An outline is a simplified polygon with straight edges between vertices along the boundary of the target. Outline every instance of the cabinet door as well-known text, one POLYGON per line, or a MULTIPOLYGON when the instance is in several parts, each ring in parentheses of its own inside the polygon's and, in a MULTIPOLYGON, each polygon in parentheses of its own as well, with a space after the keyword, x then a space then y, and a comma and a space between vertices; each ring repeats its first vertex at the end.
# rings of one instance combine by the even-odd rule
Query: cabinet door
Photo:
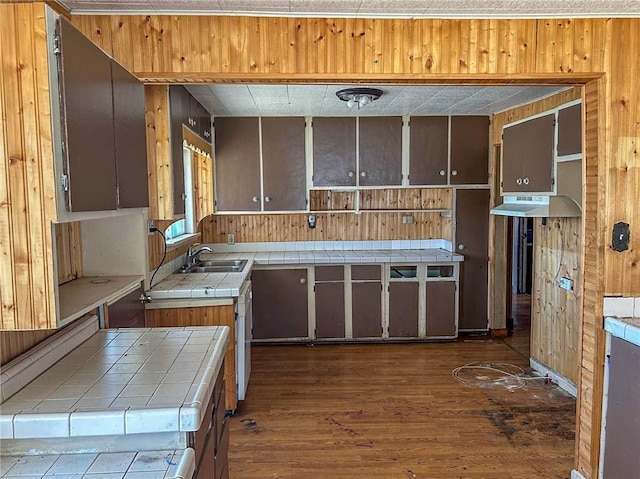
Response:
POLYGON ((640 347, 616 337, 612 337, 609 370, 608 404, 606 416, 606 436, 603 466, 605 478, 617 479, 637 477, 640 466, 640 413, 640 370, 638 366, 640 362, 640 347))
POLYGON ((308 337, 308 310, 307 269, 279 269, 277 270, 256 270, 252 272, 253 299, 252 303, 253 319, 253 339, 302 338, 308 337))
POLYGON ((442 116, 434 117, 410 117, 410 144, 409 161, 410 166, 409 181, 411 185, 442 185, 447 184, 448 156, 448 130, 449 124, 448 117, 442 116))
POLYGON ((345 338, 345 307, 344 282, 315 283, 315 305, 316 327, 316 338, 345 338))
POLYGON ((131 74, 116 62, 112 60, 112 74, 115 150, 118 196, 118 208, 149 207, 145 117, 144 85, 131 74))
POLYGON ((321 117, 313 119, 313 186, 356 186, 356 118, 342 118, 321 117))
POLYGON ((402 181, 402 117, 360 117, 359 122, 359 186, 376 186, 401 185, 402 181))
POLYGON ((261 211, 259 151, 258 118, 223 117, 215 119, 215 162, 216 168, 215 175, 217 195, 217 206, 219 211, 261 211))
POLYGON ((455 282, 451 281, 431 281, 426 283, 426 333, 427 337, 452 336, 456 335, 455 316, 455 282))
POLYGON ((558 112, 558 136, 557 153, 559 156, 566 155, 578 154, 582 152, 582 118, 581 103, 567 108, 560 109, 558 112))
POLYGON ((490 120, 488 116, 452 116, 451 121, 451 153, 450 159, 451 167, 450 178, 451 184, 488 184, 489 144, 489 130, 490 120))
POLYGON ((207 110, 201 105, 198 105, 199 123, 199 134, 206 142, 211 143, 212 139, 211 130, 211 116, 207 110))
POLYGON ((283 118, 262 118, 262 147, 264 198, 264 211, 283 211, 304 210, 306 206, 305 138, 305 120, 301 117, 283 118))
POLYGON ((59 25, 59 35, 61 39, 60 73, 63 104, 61 110, 64 117, 63 132, 66 136, 65 147, 65 157, 69 179, 69 194, 68 203, 70 211, 92 211, 116 209, 116 177, 113 104, 113 94, 111 84, 111 59, 69 23, 61 19, 59 25))
POLYGON ((352 332, 354 338, 380 338, 382 335, 382 329, 381 322, 382 318, 381 301, 381 282, 367 282, 365 283, 352 283, 352 332))
POLYGON ((537 192, 553 192, 553 186, 554 114, 550 114, 505 128, 503 132, 503 172, 502 181, 504 193, 537 192))
POLYGON ((185 210, 185 196, 183 154, 183 136, 182 129, 184 113, 188 109, 188 105, 184 103, 186 91, 183 86, 170 86, 169 91, 170 136, 173 191, 173 198, 174 216, 184 214, 185 210))
POLYGON ((199 102, 187 91, 188 98, 189 112, 186 125, 196 134, 200 135, 201 123, 201 108, 199 102))
POLYGON ((488 328, 488 315, 487 311, 488 297, 488 245, 489 223, 489 199, 490 193, 488 189, 474 189, 462 190, 458 189, 456 193, 456 251, 464 256, 464 260, 460 265, 461 272, 460 291, 459 330, 483 330, 488 328))
POLYGON ((414 338, 418 337, 418 316, 419 294, 419 282, 389 282, 389 337, 393 338, 398 337, 410 337, 414 338))

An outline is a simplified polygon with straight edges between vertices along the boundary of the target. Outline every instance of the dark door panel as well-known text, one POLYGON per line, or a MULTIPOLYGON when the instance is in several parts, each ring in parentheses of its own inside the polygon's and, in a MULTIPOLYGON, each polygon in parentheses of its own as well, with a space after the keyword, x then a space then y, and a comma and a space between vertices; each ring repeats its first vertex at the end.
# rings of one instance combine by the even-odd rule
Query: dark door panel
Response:
POLYGON ((488 116, 452 116, 451 121, 451 184, 488 184, 489 146, 489 130, 490 120, 488 116))
POLYGON ((364 186, 374 186, 401 185, 402 181, 402 117, 360 117, 359 122, 359 185, 364 186))
POLYGON ((409 181, 411 185, 442 185, 447 184, 448 156, 448 135, 449 119, 445 116, 410 117, 410 145, 409 162, 410 166, 409 181))
POLYGON ((381 306, 381 283, 377 282, 371 282, 367 283, 352 283, 352 332, 354 338, 380 338, 382 335, 382 330, 381 321, 382 317, 381 306))
POLYGON ((262 149, 264 184, 264 211, 277 211, 304 210, 306 206, 305 136, 305 119, 301 117, 295 117, 287 118, 276 117, 272 118, 262 118, 262 149))
POLYGON ((316 338, 345 338, 345 327, 344 323, 345 313, 345 306, 344 283, 340 282, 326 283, 316 283, 315 288, 316 324, 316 338))
POLYGON ((356 118, 342 118, 321 117, 313 119, 313 186, 356 186, 356 118))
POLYGON ((149 207, 145 115, 144 87, 141 82, 116 62, 112 60, 112 74, 115 150, 118 190, 118 208, 124 208, 149 207))
POLYGON ((640 356, 640 347, 616 337, 612 337, 609 370, 608 406, 606 416, 606 438, 604 450, 604 478, 623 479, 637 477, 640 466, 640 413, 640 356))
POLYGON ((315 266, 315 281, 342 281, 344 278, 344 268, 341 264, 340 266, 315 266))
POLYGON ((61 40, 61 54, 60 73, 63 104, 61 109, 64 116, 63 130, 66 134, 66 152, 67 172, 69 176, 69 202, 71 211, 92 211, 116 209, 116 185, 115 142, 113 132, 113 94, 111 86, 111 60, 95 45, 65 20, 60 19, 59 32, 61 40))
POLYGON ((253 339, 301 338, 308 337, 308 314, 307 269, 279 269, 277 270, 253 270, 252 277, 253 298, 252 302, 253 320, 253 339))
POLYGON ((536 118, 505 128, 503 132, 503 174, 502 179, 504 192, 553 192, 553 159, 554 137, 554 113, 542 117, 536 118))
POLYGON ((558 111, 558 138, 557 155, 564 155, 579 154, 582 150, 582 118, 581 103, 567 108, 562 109, 558 111))
POLYGON ((449 336, 454 336, 456 332, 455 323, 455 283, 451 281, 432 281, 426 283, 426 334, 428 337, 449 336))
POLYGON ((217 204, 220 211, 260 211, 259 139, 258 134, 258 118, 223 117, 215 119, 215 149, 217 204))
POLYGON ((174 215, 184 214, 185 210, 185 205, 184 196, 185 192, 184 183, 183 146, 183 138, 182 127, 185 114, 188 110, 188 104, 185 103, 185 98, 187 93, 185 88, 179 85, 169 86, 170 139, 171 151, 172 179, 173 185, 174 215))
POLYGON ((381 280, 381 272, 382 270, 380 265, 351 265, 351 276, 352 280, 381 280))
POLYGON ((459 330, 488 329, 487 299, 488 291, 488 245, 489 223, 489 197, 490 193, 488 189, 456 190, 456 251, 464 256, 464 260, 460 265, 461 272, 460 281, 460 297, 459 330))
POLYGON ((389 336, 393 338, 396 337, 410 337, 414 338, 418 337, 418 315, 419 293, 419 282, 389 282, 389 336))

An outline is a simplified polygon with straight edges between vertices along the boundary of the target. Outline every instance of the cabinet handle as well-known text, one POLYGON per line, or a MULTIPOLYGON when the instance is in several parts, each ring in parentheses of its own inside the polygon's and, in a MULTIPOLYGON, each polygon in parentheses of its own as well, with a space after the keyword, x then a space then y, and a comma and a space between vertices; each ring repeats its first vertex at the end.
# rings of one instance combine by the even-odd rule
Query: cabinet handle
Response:
POLYGON ((253 196, 252 199, 253 202, 256 203, 259 201, 259 197, 255 196, 253 196))
POLYGON ((299 284, 304 284, 306 283, 306 279, 304 278, 300 278, 299 282, 301 283, 299 284))
POLYGON ((265 198, 265 202, 269 202, 271 201, 271 197, 267 196, 265 198))
POLYGON ((457 170, 452 170, 451 173, 452 176, 457 176, 458 173, 457 170))
POLYGON ((440 170, 439 174, 441 175, 439 176, 444 176, 446 175, 446 171, 444 170, 440 170))
POLYGON ((187 197, 186 193, 182 193, 181 198, 183 199, 181 200, 186 200, 187 197))
POLYGON ((517 186, 518 185, 522 185, 523 181, 522 178, 518 178, 516 181, 517 186))
POLYGON ((363 170, 360 174, 360 176, 364 178, 365 177, 367 176, 367 173, 364 171, 363 170))
POLYGON ((528 185, 530 181, 528 177, 525 177, 523 181, 524 184, 527 185, 528 185))
POLYGON ((465 246, 464 248, 464 244, 459 244, 458 246, 458 250, 462 251, 463 249, 464 251, 465 246))
POLYGON ((348 173, 348 177, 351 178, 354 176, 354 172, 353 171, 349 171, 348 173))

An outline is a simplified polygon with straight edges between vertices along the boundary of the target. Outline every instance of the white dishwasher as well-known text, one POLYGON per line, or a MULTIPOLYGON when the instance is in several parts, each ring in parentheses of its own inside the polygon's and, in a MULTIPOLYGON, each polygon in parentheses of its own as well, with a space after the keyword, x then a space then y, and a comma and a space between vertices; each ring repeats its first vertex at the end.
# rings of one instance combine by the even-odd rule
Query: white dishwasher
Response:
POLYGON ((237 400, 244 400, 248 385, 251 367, 252 316, 251 281, 247 280, 242 285, 236 306, 236 314, 235 318, 236 324, 236 364, 237 400))

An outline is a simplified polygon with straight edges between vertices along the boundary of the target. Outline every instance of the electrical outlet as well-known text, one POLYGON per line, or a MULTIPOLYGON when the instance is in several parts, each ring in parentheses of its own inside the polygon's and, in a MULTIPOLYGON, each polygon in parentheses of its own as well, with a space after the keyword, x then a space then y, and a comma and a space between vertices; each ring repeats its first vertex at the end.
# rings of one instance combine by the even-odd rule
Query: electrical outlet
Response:
POLYGON ((154 224, 152 219, 148 219, 148 235, 152 235, 154 232, 154 224))
POLYGON ((403 215, 402 218, 402 223, 405 224, 410 224, 414 223, 414 219, 413 215, 403 215))
POLYGON ((227 236, 227 244, 230 245, 234 245, 235 243, 235 238, 233 233, 228 233, 227 236))
POLYGON ((559 287, 568 291, 572 291, 573 289, 573 280, 570 279, 565 277, 562 277, 559 282, 559 287))

